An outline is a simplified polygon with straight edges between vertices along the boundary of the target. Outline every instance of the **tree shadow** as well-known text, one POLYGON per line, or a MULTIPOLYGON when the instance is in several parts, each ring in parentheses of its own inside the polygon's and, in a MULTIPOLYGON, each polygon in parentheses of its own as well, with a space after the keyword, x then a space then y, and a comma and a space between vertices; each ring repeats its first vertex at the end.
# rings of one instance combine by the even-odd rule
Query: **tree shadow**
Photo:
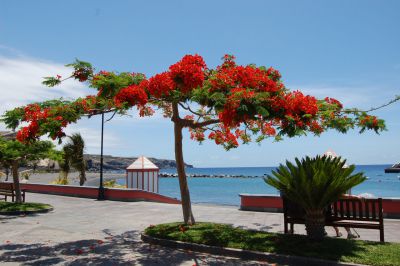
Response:
POLYGON ((246 239, 243 244, 244 249, 253 250, 261 250, 274 253, 314 258, 319 258, 334 261, 339 261, 344 257, 351 257, 358 258, 363 252, 366 253, 370 246, 382 245, 382 243, 364 241, 362 245, 355 240, 340 239, 328 237, 324 238, 323 241, 313 241, 304 235, 294 235, 276 234, 272 236, 255 235, 246 239))
POLYGON ((12 216, 0 215, 0 223, 7 223, 11 220, 19 217, 17 216, 12 216))
POLYGON ((16 262, 22 265, 52 265, 60 263, 67 265, 131 265, 135 264, 146 265, 178 265, 188 261, 192 261, 194 265, 260 265, 260 262, 248 261, 242 261, 239 259, 192 252, 188 250, 180 250, 143 243, 140 239, 140 232, 136 231, 128 231, 118 235, 112 235, 109 230, 102 230, 108 235, 103 239, 89 239, 52 244, 48 243, 28 244, 6 244, 0 245, 0 262, 16 262))

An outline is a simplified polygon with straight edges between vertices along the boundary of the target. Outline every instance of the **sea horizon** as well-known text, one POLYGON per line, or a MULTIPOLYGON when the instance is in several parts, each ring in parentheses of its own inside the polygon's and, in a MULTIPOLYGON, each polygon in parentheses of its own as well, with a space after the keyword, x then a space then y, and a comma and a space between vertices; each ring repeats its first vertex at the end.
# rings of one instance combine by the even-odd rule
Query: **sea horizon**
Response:
MULTIPOLYGON (((201 203, 223 205, 240 206, 240 201, 239 194, 266 194, 279 195, 278 191, 265 183, 263 178, 277 167, 200 167, 198 168, 187 168, 186 170, 191 198, 193 203, 201 203), (189 177, 193 175, 226 175, 226 177, 189 177), (230 177, 232 176, 243 176, 241 177, 230 177)), ((384 173, 384 169, 391 164, 376 164, 374 165, 356 165, 355 172, 363 172, 368 179, 366 181, 352 189, 352 194, 368 197, 400 198, 400 173, 384 173)), ((180 197, 178 178, 174 177, 165 178, 161 177, 159 180, 159 193, 168 196, 179 199, 180 197)), ((160 169, 160 173, 176 174, 176 168, 167 168, 165 169, 160 169)), ((125 185, 125 178, 121 178, 117 180, 119 184, 125 185)))
MULTIPOLYGON (((260 168, 265 167, 270 168, 277 167, 279 166, 223 166, 211 167, 213 166, 207 167, 203 166, 199 167, 192 166, 194 167, 184 167, 187 168, 225 168, 260 168)), ((398 163, 396 162, 392 163, 383 163, 365 164, 357 164, 353 163, 354 165, 359 166, 393 166, 391 165, 398 163)), ((175 169, 173 168, 161 168, 164 169, 175 169)), ((283 162, 282 164, 284 164, 283 162)))

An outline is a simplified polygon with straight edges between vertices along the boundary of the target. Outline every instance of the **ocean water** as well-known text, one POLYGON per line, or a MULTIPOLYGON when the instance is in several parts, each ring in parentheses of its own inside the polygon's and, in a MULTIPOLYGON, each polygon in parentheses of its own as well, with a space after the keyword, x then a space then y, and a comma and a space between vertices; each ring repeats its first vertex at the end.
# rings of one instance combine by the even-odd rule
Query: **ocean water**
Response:
MULTIPOLYGON (((278 195, 278 191, 265 183, 262 177, 266 174, 270 174, 276 167, 238 167, 236 168, 190 168, 186 169, 187 174, 222 175, 233 175, 235 176, 242 175, 247 177, 241 178, 233 178, 229 177, 219 178, 188 178, 189 189, 193 203, 206 203, 226 205, 240 205, 239 193, 260 194, 274 194, 278 195)), ((355 171, 364 173, 368 178, 366 181, 352 189, 352 194, 358 195, 367 193, 371 196, 378 197, 400 198, 400 173, 385 174, 383 170, 391 165, 358 165, 355 171)), ((178 178, 160 178, 159 182, 161 194, 176 198, 180 198, 178 178)), ((176 173, 176 169, 161 169, 160 173, 176 173)), ((125 179, 120 179, 117 183, 125 184, 125 179)))

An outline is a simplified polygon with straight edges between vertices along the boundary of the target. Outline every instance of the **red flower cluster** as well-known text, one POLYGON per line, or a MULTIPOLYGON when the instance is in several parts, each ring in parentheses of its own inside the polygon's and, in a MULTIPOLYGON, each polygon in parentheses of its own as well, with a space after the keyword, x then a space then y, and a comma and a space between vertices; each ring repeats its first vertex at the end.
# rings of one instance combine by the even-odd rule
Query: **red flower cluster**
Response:
POLYGON ((41 111, 41 107, 37 104, 28 104, 24 109, 24 111, 25 115, 23 119, 26 121, 39 119, 40 118, 39 116, 41 111))
POLYGON ((271 68, 267 70, 262 69, 254 66, 237 66, 234 61, 234 57, 224 56, 224 62, 221 66, 217 67, 217 73, 212 77, 210 81, 211 85, 211 91, 228 91, 232 88, 249 88, 257 92, 276 92, 282 89, 284 85, 279 82, 280 76, 279 72, 271 68))
POLYGON ((97 103, 96 96, 90 95, 88 96, 87 96, 83 99, 79 99, 73 103, 73 107, 80 113, 80 112, 89 113, 90 111, 96 104, 97 103))
POLYGON ((83 69, 80 69, 76 70, 73 74, 74 78, 80 80, 78 81, 83 82, 87 80, 88 78, 88 74, 90 73, 88 73, 83 69))
POLYGON ((244 88, 234 88, 229 92, 231 93, 228 97, 223 110, 218 114, 221 121, 226 127, 235 127, 239 126, 240 122, 241 122, 248 118, 249 114, 246 114, 239 116, 236 110, 238 109, 241 104, 246 103, 251 104, 253 99, 255 95, 255 92, 244 88))
POLYGON ((65 127, 70 123, 74 122, 79 118, 80 114, 89 113, 92 108, 94 108, 97 102, 95 96, 87 96, 86 98, 78 100, 69 104, 47 107, 42 107, 37 104, 33 104, 27 105, 24 109, 24 114, 20 122, 29 122, 28 126, 21 128, 17 134, 17 140, 24 143, 27 143, 36 139, 42 135, 41 129, 44 128, 52 139, 60 139, 65 136, 63 129, 65 127))
POLYGON ((273 80, 275 81, 279 81, 281 77, 281 75, 279 71, 274 69, 275 68, 270 67, 267 71, 267 75, 273 80))
POLYGON ((148 84, 148 90, 150 94, 151 95, 157 98, 160 98, 164 96, 168 96, 170 93, 174 88, 174 82, 168 72, 164 72, 160 74, 158 74, 150 78, 148 84))
POLYGON ((198 87, 203 85, 204 80, 205 76, 204 72, 206 68, 206 65, 202 57, 196 54, 197 55, 187 55, 183 57, 180 61, 170 66, 169 70, 170 72, 170 76, 180 90, 185 94, 198 87))
POLYGON ((363 126, 370 128, 376 128, 378 125, 378 120, 376 116, 373 116, 367 115, 360 118, 360 124, 363 126))
POLYGON ((153 115, 155 111, 150 107, 148 106, 144 106, 138 105, 137 107, 139 111, 139 115, 140 117, 151 116, 153 115))
POLYGON ((300 116, 305 114, 309 114, 313 116, 315 116, 316 115, 318 111, 318 107, 316 98, 312 96, 302 94, 300 91, 295 91, 285 95, 285 100, 283 104, 282 104, 286 111, 286 115, 296 116, 300 116))
POLYGON ((237 136, 230 131, 230 129, 226 128, 222 128, 222 130, 217 130, 215 131, 210 133, 208 137, 209 139, 213 139, 217 145, 224 145, 229 148, 236 147, 239 145, 237 140, 237 136))
POLYGON ((115 95, 114 99, 114 103, 119 107, 126 103, 127 103, 131 106, 138 105, 144 106, 147 102, 148 98, 146 93, 144 89, 143 88, 147 82, 146 80, 146 82, 142 82, 138 85, 131 85, 127 87, 122 89, 115 95))
POLYGON ((187 231, 187 227, 186 229, 185 225, 179 225, 178 227, 180 232, 185 233, 183 232, 187 231))
POLYGON ((309 127, 311 131, 317 134, 319 134, 323 132, 324 130, 320 123, 318 123, 318 122, 314 120, 313 122, 312 120, 309 127))
POLYGON ((274 136, 276 135, 276 131, 274 127, 272 122, 264 122, 260 121, 259 126, 260 126, 260 130, 263 135, 274 136))
POLYGON ((282 94, 271 99, 271 108, 278 123, 283 129, 292 128, 296 127, 305 130, 309 129, 313 132, 318 134, 322 132, 323 130, 322 126, 317 122, 315 121, 317 118, 317 114, 319 110, 318 105, 316 98, 308 95, 305 95, 298 91, 294 91, 286 94, 282 94))
POLYGON ((17 132, 16 139, 21 142, 24 143, 28 141, 28 140, 32 140, 37 138, 37 133, 39 129, 39 127, 37 121, 33 121, 27 126, 22 128, 17 132))
POLYGON ((228 104, 226 104, 221 112, 218 113, 218 116, 223 125, 227 127, 235 127, 239 126, 239 121, 237 121, 237 114, 236 110, 232 105, 228 104))
POLYGON ((342 109, 343 107, 343 105, 337 100, 333 98, 326 97, 325 100, 327 103, 336 105, 338 109, 342 109))

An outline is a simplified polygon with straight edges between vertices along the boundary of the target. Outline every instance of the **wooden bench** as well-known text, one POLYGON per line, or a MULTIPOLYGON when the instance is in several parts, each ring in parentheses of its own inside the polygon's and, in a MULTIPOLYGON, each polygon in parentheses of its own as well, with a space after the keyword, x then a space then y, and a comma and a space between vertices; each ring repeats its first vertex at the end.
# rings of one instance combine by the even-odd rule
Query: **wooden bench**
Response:
MULTIPOLYGON (((354 228, 375 229, 380 231, 380 241, 384 243, 384 230, 383 217, 382 198, 373 199, 351 198, 339 199, 336 203, 331 204, 330 208, 327 208, 325 226, 347 227, 354 228)), ((290 233, 293 233, 293 224, 305 224, 305 213, 303 209, 296 204, 291 202, 284 198, 283 199, 284 223, 284 232, 289 234, 288 225, 290 225, 290 233)))
MULTIPOLYGON (((16 193, 15 194, 14 184, 9 182, 1 182, 0 185, 0 196, 4 196, 0 199, 4 199, 6 202, 8 197, 11 197, 13 203, 15 201, 16 193)), ((22 201, 25 202, 25 191, 23 190, 21 190, 22 201)))

